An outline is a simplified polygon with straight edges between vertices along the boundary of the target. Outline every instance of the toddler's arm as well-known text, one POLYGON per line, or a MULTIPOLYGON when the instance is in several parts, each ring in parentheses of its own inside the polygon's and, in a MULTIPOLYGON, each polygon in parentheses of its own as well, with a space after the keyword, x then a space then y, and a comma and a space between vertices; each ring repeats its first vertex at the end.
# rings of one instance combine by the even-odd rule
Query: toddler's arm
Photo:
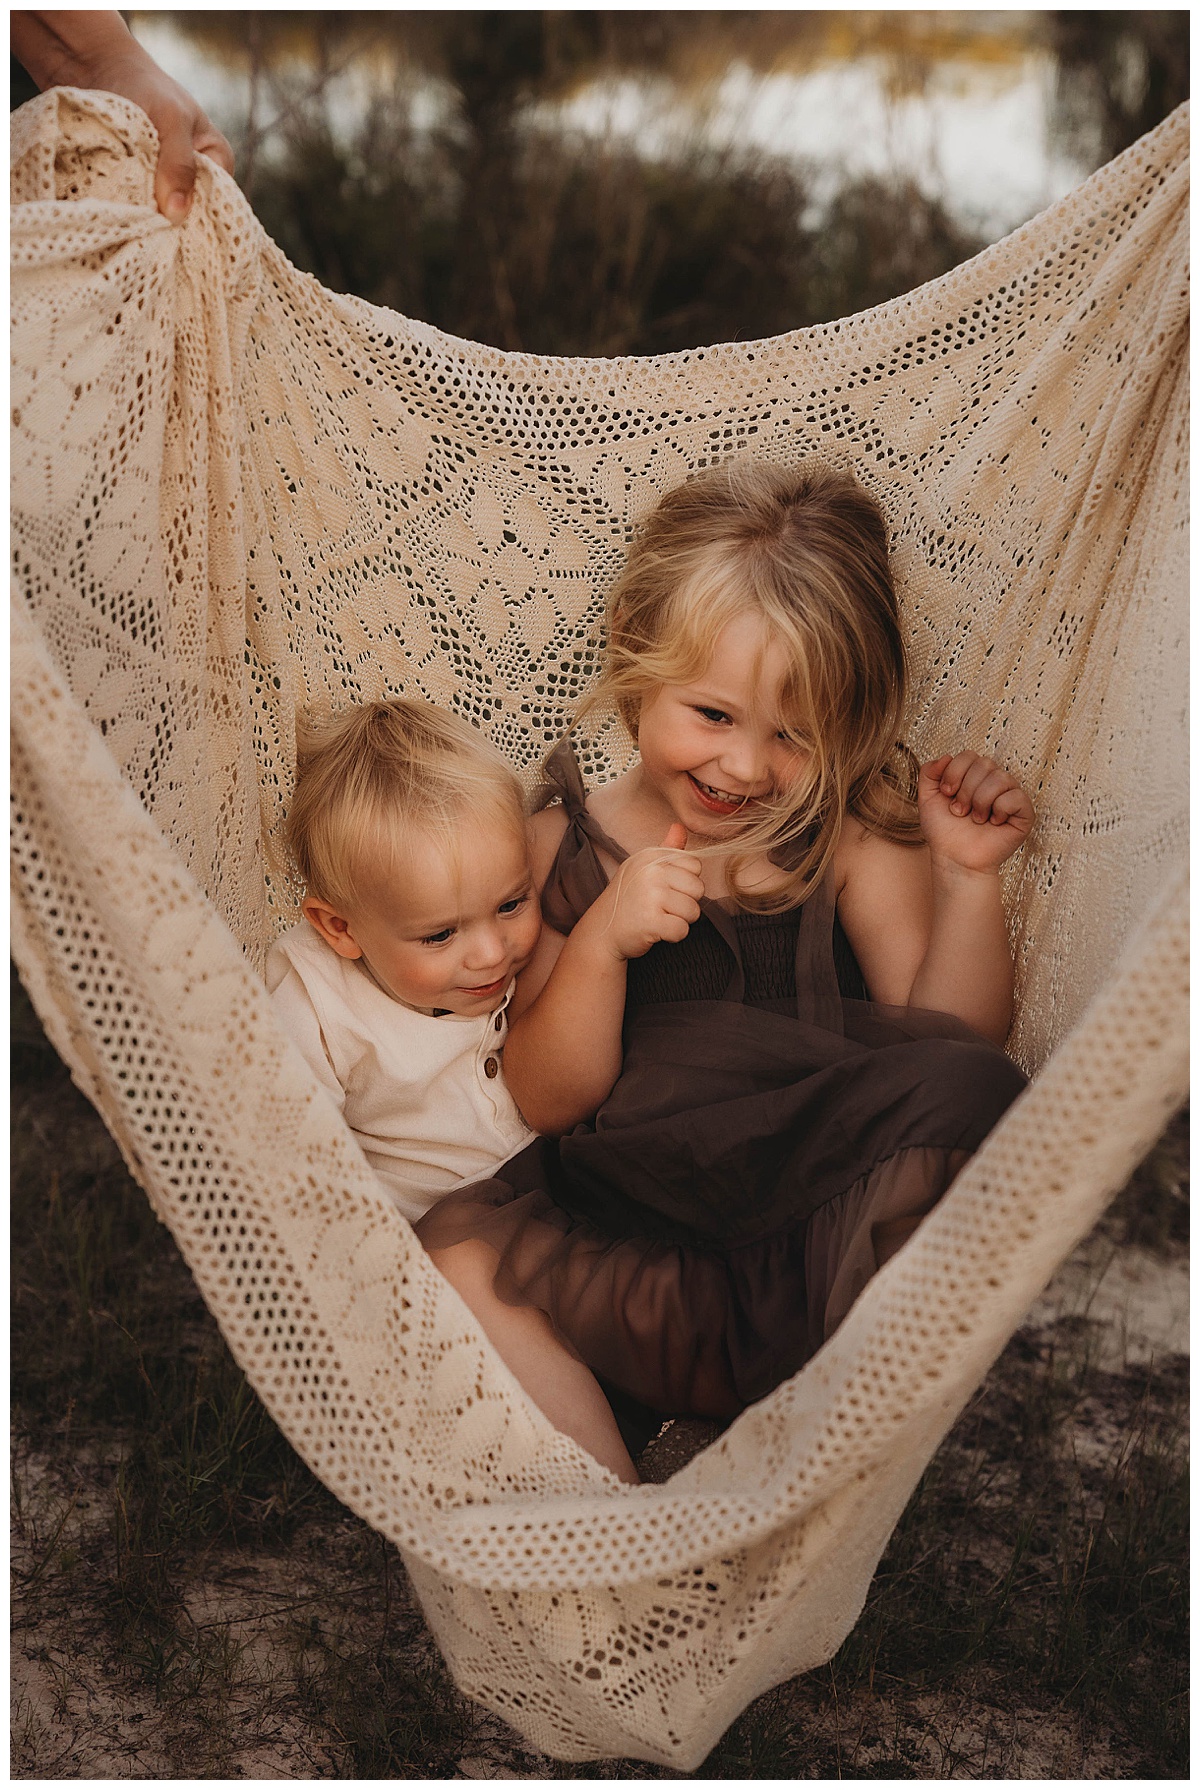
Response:
POLYGON ((850 849, 846 876, 839 898, 839 913, 874 999, 951 1013, 988 1038, 1002 1045, 1012 1020, 1013 968, 998 879, 1001 865, 1022 844, 1034 821, 1031 801, 1015 780, 989 760, 969 752, 937 759, 921 767, 917 804, 927 849, 903 847, 867 835, 850 849))
POLYGON ((272 1002, 284 1031, 301 1053, 316 1077, 332 1098, 339 1111, 344 1111, 346 1099, 345 1088, 334 1066, 320 1020, 309 993, 295 969, 283 959, 274 955, 268 959, 267 983, 272 1002))
MULTIPOLYGON (((700 912, 699 901, 703 891, 699 859, 681 849, 687 835, 682 826, 672 826, 663 845, 634 854, 620 866, 606 889, 566 938, 545 927, 536 956, 519 981, 503 1057, 508 1085, 526 1121, 539 1132, 558 1136, 595 1113, 620 1074, 627 962, 661 940, 681 941, 700 912)), ((544 882, 546 866, 539 866, 535 831, 535 871, 544 882)))

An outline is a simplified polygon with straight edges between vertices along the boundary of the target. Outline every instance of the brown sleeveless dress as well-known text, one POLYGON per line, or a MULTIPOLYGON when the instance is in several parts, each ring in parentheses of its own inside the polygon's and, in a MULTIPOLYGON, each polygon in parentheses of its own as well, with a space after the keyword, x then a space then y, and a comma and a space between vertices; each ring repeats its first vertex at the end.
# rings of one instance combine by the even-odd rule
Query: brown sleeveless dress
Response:
MULTIPOLYGON (((629 965, 622 1074, 593 1121, 561 1139, 540 1138, 489 1179, 446 1195, 417 1223, 417 1236, 432 1250, 475 1237, 496 1251, 496 1289, 505 1300, 543 1308, 567 1343, 610 1386, 664 1415, 730 1418, 796 1371, 834 1331, 871 1275, 905 1240, 1026 1083, 1006 1054, 948 1015, 871 1004, 825 885, 799 907, 779 915, 735 913, 709 902, 683 942, 659 944, 629 965)), ((569 822, 542 899, 547 922, 566 933, 607 884, 596 846, 619 860, 626 855, 590 816, 575 756, 565 741, 547 763, 569 822)))

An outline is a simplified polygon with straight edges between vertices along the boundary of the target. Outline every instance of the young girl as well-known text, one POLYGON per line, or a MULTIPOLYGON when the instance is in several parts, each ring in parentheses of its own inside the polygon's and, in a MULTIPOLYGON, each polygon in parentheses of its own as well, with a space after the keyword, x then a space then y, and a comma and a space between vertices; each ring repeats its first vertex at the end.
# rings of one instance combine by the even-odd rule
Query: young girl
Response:
POLYGON ((671 492, 651 515, 612 597, 607 665, 591 705, 614 704, 638 740, 640 762, 613 783, 587 794, 569 743, 547 761, 557 803, 536 816, 533 855, 547 928, 518 989, 505 1066, 525 1118, 548 1134, 489 1180, 443 1199, 417 1227, 423 1242, 469 1300, 531 1304, 547 1315, 560 1339, 611 1386, 660 1413, 730 1418, 799 1368, 835 1329, 870 1276, 901 1246, 1024 1085, 1001 1047, 1010 1021, 1012 970, 997 873, 1033 824, 1029 798, 990 761, 966 752, 921 766, 899 745, 906 672, 881 511, 850 476, 813 463, 787 471, 737 457, 671 492))

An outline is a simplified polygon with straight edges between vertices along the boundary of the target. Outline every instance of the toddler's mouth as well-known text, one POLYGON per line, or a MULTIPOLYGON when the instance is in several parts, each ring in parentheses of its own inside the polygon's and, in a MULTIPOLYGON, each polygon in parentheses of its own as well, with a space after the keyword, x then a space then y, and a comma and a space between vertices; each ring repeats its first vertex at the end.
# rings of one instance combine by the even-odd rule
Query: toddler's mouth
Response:
POLYGON ((502 977, 491 983, 475 987, 465 988, 460 991, 464 996, 474 999, 488 998, 502 991, 507 986, 508 978, 502 977))

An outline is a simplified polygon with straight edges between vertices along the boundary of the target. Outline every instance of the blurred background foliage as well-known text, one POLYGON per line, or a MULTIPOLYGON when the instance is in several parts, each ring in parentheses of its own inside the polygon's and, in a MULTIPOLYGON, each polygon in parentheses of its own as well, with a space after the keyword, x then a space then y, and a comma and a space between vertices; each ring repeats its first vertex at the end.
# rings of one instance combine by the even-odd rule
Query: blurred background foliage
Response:
MULTIPOLYGON (((848 315, 938 276, 1001 232, 898 156, 840 167, 832 128, 829 153, 797 152, 784 121, 773 142, 760 117, 769 82, 869 61, 892 108, 920 109, 948 69, 985 84, 1041 71, 1047 144, 1078 179, 1131 143, 1188 95, 1187 12, 252 12, 126 13, 136 34, 198 95, 235 146, 240 181, 266 228, 293 261, 328 285, 499 347, 555 354, 643 354, 776 332, 848 315), (714 128, 714 107, 731 68, 743 75, 741 123, 714 128), (215 99, 203 84, 217 68, 226 77, 215 99)), ((888 130, 888 118, 863 105, 861 131, 888 130)), ((817 87, 798 85, 794 105, 817 106, 817 87)))

